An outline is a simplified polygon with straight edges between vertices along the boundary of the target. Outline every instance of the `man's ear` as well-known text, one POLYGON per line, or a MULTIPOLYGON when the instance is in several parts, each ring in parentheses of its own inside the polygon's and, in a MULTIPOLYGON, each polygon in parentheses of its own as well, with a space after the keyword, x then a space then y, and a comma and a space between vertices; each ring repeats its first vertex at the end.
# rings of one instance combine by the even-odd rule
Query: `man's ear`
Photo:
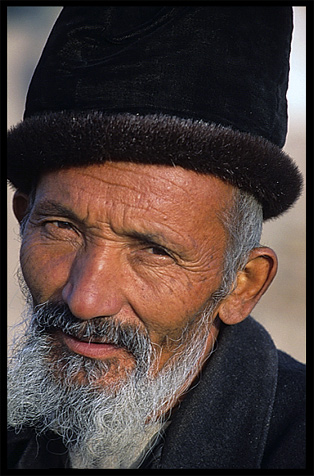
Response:
POLYGON ((18 220, 20 224, 27 212, 29 203, 29 196, 17 190, 14 195, 13 198, 13 211, 17 220, 18 220))
POLYGON ((232 292, 222 302, 218 309, 218 314, 221 320, 226 324, 235 324, 245 319, 250 313, 269 286, 276 275, 278 263, 276 254, 273 250, 267 247, 263 247, 253 249, 250 254, 249 259, 244 269, 237 274, 237 279, 236 286, 232 292))

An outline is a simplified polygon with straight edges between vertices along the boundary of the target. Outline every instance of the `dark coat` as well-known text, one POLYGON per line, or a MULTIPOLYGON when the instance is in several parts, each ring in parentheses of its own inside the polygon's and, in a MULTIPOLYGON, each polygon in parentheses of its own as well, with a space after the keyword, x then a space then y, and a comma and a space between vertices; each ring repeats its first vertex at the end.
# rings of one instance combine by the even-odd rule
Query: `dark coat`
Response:
MULTIPOLYGON (((233 326, 223 326, 218 339, 218 347, 203 369, 197 385, 186 395, 179 408, 173 415, 162 442, 141 467, 148 468, 174 469, 272 469, 305 468, 305 366, 284 353, 277 350, 267 332, 250 317, 243 322, 233 326)), ((9 431, 9 450, 8 465, 12 468, 46 469, 66 467, 67 461, 66 451, 59 439, 51 434, 40 436, 37 444, 33 430, 29 429, 16 435, 9 431)))

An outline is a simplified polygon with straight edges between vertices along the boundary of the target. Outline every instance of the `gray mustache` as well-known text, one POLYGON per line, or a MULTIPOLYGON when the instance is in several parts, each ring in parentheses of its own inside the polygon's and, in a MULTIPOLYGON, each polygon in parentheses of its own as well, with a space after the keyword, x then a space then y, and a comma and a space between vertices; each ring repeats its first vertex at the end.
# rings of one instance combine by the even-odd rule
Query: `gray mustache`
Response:
POLYGON ((144 335, 143 331, 134 326, 124 324, 117 322, 113 317, 97 317, 84 321, 79 319, 73 315, 67 305, 63 304, 46 303, 35 307, 31 325, 33 331, 37 334, 50 334, 54 331, 59 330, 69 335, 78 339, 93 342, 112 344, 124 348, 134 356, 137 360, 148 359, 152 348, 150 339, 147 332, 144 335))

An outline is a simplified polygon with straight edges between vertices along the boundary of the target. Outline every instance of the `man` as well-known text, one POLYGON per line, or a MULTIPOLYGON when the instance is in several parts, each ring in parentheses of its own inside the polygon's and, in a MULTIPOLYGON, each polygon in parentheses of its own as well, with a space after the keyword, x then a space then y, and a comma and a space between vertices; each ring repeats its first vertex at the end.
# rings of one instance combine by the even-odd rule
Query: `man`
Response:
POLYGON ((58 18, 30 84, 23 122, 8 133, 8 178, 16 190, 12 207, 21 225, 21 283, 29 304, 26 326, 13 352, 8 381, 8 463, 10 468, 158 468, 165 469, 304 468, 304 366, 276 349, 266 331, 248 316, 276 275, 277 259, 273 249, 259 245, 263 221, 285 212, 300 195, 301 176, 290 158, 281 151, 286 135, 286 99, 292 20, 289 7, 66 7, 58 18))

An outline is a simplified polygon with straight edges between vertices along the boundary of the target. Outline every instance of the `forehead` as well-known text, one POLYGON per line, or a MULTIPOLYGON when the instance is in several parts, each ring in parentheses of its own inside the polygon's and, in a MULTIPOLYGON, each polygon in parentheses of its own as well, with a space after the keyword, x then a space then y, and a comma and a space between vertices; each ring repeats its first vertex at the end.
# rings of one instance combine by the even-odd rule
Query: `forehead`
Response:
MULTIPOLYGON (((73 167, 43 174, 36 189, 41 192, 44 188, 48 191, 57 193, 61 186, 66 185, 69 191, 80 188, 84 189, 97 181, 99 186, 108 188, 120 187, 122 193, 125 186, 124 193, 130 196, 136 193, 158 195, 163 194, 165 200, 188 198, 193 202, 214 203, 218 202, 223 206, 230 204, 233 187, 219 178, 212 175, 201 174, 178 167, 127 163, 129 162, 107 162, 100 165, 96 164, 83 167, 73 167)), ((93 188, 89 192, 93 195, 93 188)))
POLYGON ((170 226, 184 226, 188 228, 198 228, 205 224, 218 222, 222 211, 230 207, 232 200, 232 193, 233 187, 220 179, 210 175, 201 174, 178 167, 137 164, 122 162, 107 162, 101 165, 92 165, 85 167, 71 168, 48 173, 42 176, 37 188, 35 202, 51 200, 57 201, 73 209, 79 214, 87 216, 92 220, 105 219, 107 213, 111 214, 111 220, 117 219, 122 214, 125 220, 136 216, 136 220, 160 221, 170 226))

